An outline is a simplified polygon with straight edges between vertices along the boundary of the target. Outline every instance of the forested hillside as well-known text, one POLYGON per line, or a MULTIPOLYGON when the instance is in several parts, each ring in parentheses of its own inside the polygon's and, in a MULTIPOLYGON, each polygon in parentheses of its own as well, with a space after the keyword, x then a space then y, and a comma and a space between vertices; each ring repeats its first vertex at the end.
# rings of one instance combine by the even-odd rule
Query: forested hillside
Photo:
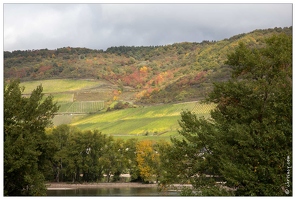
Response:
POLYGON ((53 50, 46 49, 6 52, 4 52, 4 76, 5 80, 18 78, 22 81, 35 80, 64 78, 83 79, 99 79, 106 80, 118 86, 118 91, 123 91, 128 86, 136 92, 136 98, 138 103, 165 103, 181 101, 197 100, 205 96, 211 89, 213 81, 222 81, 227 80, 230 76, 231 68, 224 64, 228 54, 233 51, 239 42, 244 42, 250 46, 260 46, 265 38, 275 34, 284 33, 292 35, 292 27, 288 28, 278 28, 262 30, 256 30, 249 33, 237 35, 230 38, 219 41, 204 41, 200 43, 192 43, 186 42, 163 46, 135 47, 128 47, 124 46, 116 47, 110 47, 106 51, 83 48, 66 47, 53 50))

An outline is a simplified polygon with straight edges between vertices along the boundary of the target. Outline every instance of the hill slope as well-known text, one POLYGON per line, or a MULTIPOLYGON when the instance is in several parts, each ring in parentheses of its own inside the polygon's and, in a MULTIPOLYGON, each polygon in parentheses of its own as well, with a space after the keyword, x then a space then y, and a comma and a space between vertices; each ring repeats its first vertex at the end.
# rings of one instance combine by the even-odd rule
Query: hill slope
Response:
POLYGON ((245 42, 251 46, 256 46, 261 45, 264 38, 281 33, 292 34, 292 27, 288 28, 278 28, 263 30, 256 30, 250 33, 237 35, 230 38, 219 41, 204 41, 200 43, 190 43, 186 42, 163 46, 137 47, 110 47, 106 51, 66 47, 53 50, 44 49, 40 50, 24 51, 4 52, 4 79, 19 78, 23 81, 66 78, 71 79, 82 79, 89 78, 107 81, 116 86, 119 92, 118 95, 128 89, 128 90, 136 93, 135 100, 139 103, 164 103, 193 100, 197 100, 204 97, 211 88, 212 81, 223 81, 228 79, 231 71, 229 67, 224 65, 224 62, 227 58, 227 54, 234 50, 239 42, 245 42))
POLYGON ((116 137, 126 138, 130 136, 147 139, 147 138, 160 139, 168 139, 172 135, 176 135, 178 129, 180 128, 178 124, 178 120, 180 120, 180 112, 183 110, 189 110, 194 112, 198 115, 208 117, 211 109, 213 109, 215 105, 204 105, 197 102, 187 102, 189 103, 173 104, 166 104, 154 106, 140 106, 140 107, 114 111, 110 112, 103 112, 83 117, 74 118, 71 124, 83 130, 90 130, 97 129, 103 133, 106 134, 112 135, 116 137))

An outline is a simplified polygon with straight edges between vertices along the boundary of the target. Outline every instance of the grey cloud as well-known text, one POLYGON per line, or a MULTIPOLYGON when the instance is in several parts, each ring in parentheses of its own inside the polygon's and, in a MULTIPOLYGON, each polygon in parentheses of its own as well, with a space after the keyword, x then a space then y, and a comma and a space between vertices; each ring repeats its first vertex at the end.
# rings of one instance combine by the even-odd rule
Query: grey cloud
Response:
POLYGON ((4 50, 31 49, 46 48, 53 49, 67 46, 78 47, 84 47, 96 49, 105 49, 112 46, 118 46, 123 45, 130 46, 163 45, 186 41, 194 42, 199 42, 203 40, 219 40, 230 37, 236 34, 247 32, 257 29, 292 26, 292 4, 37 4, 4 4, 4 50))

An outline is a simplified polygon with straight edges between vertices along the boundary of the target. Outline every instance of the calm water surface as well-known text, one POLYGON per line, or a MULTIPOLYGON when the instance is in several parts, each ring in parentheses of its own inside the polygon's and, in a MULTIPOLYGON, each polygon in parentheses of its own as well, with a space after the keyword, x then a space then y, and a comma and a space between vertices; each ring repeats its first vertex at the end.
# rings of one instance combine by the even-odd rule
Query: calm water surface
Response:
POLYGON ((161 192, 156 189, 158 188, 154 188, 148 187, 150 188, 81 188, 77 189, 57 190, 48 190, 47 192, 47 196, 179 196, 177 192, 161 192))

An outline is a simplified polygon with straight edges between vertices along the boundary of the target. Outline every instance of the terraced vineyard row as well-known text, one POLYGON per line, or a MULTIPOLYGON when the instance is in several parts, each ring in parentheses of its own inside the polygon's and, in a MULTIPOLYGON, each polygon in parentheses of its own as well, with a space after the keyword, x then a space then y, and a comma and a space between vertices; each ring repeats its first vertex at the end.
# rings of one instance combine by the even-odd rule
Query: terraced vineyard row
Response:
POLYGON ((211 110, 213 110, 216 106, 216 104, 202 104, 198 102, 194 105, 194 106, 191 111, 201 116, 203 115, 204 116, 208 116, 210 114, 211 110))
POLYGON ((104 107, 104 101, 84 101, 80 102, 62 102, 58 103, 60 106, 60 108, 58 112, 59 114, 64 113, 95 113, 103 109, 104 107))

